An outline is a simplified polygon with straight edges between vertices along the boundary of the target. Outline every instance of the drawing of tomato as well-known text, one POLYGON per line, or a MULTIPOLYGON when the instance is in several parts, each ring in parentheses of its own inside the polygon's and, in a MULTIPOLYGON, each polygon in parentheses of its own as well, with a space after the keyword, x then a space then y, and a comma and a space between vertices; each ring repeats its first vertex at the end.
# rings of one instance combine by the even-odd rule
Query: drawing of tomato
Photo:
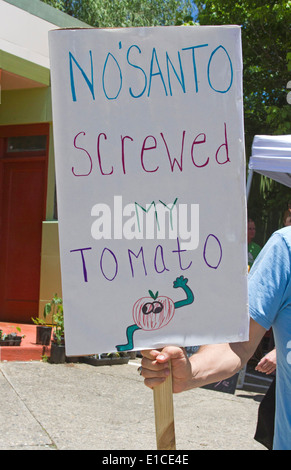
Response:
POLYGON ((165 296, 158 296, 158 291, 155 295, 149 290, 150 297, 144 297, 140 299, 134 304, 133 309, 133 318, 136 325, 140 328, 144 330, 150 331, 159 329, 165 326, 170 322, 173 317, 175 310, 174 302, 169 298, 165 296))

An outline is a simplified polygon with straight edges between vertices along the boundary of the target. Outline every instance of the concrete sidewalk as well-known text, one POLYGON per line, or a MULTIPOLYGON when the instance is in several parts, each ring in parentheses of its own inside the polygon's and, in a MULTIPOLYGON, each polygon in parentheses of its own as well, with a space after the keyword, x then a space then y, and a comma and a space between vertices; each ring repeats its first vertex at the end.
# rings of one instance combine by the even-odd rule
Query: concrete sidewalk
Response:
MULTIPOLYGON (((137 372, 140 359, 132 360, 126 365, 96 367, 82 363, 52 364, 40 362, 0 362, 0 450, 156 450, 155 429, 152 391, 146 388, 137 372)), ((253 392, 237 390, 235 396, 211 390, 197 389, 174 396, 175 424, 177 450, 266 450, 253 439, 256 425, 258 407, 263 395, 253 392)))

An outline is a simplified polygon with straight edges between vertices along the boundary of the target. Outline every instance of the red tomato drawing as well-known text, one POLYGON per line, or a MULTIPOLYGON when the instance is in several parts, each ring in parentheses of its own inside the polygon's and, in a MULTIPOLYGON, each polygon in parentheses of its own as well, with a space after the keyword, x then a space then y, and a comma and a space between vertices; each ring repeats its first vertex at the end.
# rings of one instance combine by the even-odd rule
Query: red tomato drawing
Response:
POLYGON ((152 297, 144 297, 140 299, 134 304, 133 309, 133 318, 136 325, 143 330, 150 331, 159 329, 165 326, 170 322, 173 317, 175 312, 175 308, 174 303, 171 299, 165 296, 158 296, 158 291, 155 296, 150 290, 149 292, 152 297))

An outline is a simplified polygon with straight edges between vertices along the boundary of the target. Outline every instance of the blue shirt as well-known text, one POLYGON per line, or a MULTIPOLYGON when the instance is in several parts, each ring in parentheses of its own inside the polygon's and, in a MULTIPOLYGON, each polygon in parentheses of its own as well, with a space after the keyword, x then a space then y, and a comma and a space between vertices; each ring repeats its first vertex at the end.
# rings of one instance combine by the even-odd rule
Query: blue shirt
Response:
POLYGON ((249 274, 249 303, 250 315, 253 319, 267 330, 273 328, 277 357, 276 382, 276 401, 275 430, 273 450, 291 450, 291 227, 287 227, 274 233, 257 258, 249 274))

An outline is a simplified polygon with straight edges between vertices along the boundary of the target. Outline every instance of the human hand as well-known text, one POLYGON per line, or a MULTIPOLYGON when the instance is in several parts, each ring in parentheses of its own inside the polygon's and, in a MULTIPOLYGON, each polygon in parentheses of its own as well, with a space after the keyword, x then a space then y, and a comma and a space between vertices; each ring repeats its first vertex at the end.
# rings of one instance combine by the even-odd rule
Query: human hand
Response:
POLYGON ((184 349, 172 346, 168 346, 160 350, 146 350, 141 352, 143 357, 141 362, 142 368, 142 375, 144 378, 144 384, 150 388, 154 388, 164 382, 170 373, 169 362, 171 362, 172 377, 173 393, 179 393, 190 388, 189 384, 192 376, 192 371, 191 364, 184 349))
POLYGON ((260 372, 264 373, 268 375, 275 371, 276 369, 276 349, 274 349, 261 359, 255 369, 256 370, 260 372))

